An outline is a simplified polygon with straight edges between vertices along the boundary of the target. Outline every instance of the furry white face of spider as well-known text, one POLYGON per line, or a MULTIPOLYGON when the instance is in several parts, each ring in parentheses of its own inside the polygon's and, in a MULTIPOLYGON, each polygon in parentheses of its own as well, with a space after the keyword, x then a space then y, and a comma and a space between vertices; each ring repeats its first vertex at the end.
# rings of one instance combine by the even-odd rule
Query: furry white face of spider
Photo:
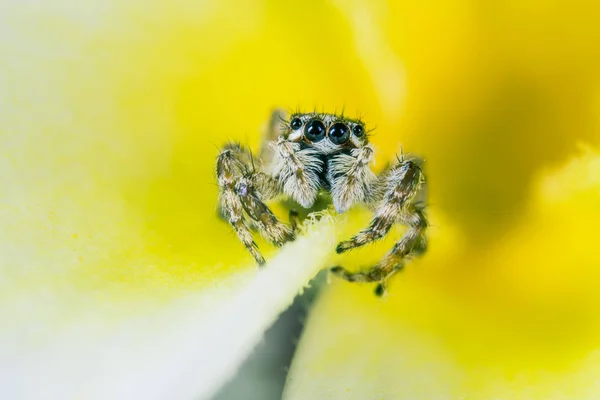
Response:
POLYGON ((359 120, 355 120, 332 114, 309 113, 305 114, 294 114, 284 124, 283 131, 276 142, 272 143, 271 148, 276 152, 272 173, 282 186, 284 192, 303 207, 308 208, 313 206, 321 189, 330 192, 333 204, 337 212, 344 212, 353 205, 359 203, 371 202, 377 193, 374 187, 376 177, 369 165, 373 157, 373 148, 369 143, 364 123, 359 120))

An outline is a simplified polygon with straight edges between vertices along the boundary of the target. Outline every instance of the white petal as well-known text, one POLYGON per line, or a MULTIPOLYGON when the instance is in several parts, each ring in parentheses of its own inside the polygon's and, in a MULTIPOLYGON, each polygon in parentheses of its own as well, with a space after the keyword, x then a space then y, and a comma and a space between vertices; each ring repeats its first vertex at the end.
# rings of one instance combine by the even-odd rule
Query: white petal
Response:
POLYGON ((52 310, 42 304, 35 306, 25 301, 11 304, 11 313, 40 313, 37 327, 35 318, 28 318, 28 326, 17 325, 4 329, 0 335, 0 369, 3 383, 0 392, 2 398, 25 399, 69 399, 74 398, 97 399, 193 399, 209 397, 231 376, 261 338, 263 333, 284 309, 290 305, 294 297, 319 270, 333 245, 334 231, 332 222, 326 220, 310 228, 308 235, 287 246, 260 272, 229 277, 228 291, 215 289, 187 295, 160 308, 115 323, 105 317, 108 311, 98 307, 87 311, 74 323, 57 331, 53 324, 60 322, 46 318, 50 313, 60 317, 60 310, 52 310))

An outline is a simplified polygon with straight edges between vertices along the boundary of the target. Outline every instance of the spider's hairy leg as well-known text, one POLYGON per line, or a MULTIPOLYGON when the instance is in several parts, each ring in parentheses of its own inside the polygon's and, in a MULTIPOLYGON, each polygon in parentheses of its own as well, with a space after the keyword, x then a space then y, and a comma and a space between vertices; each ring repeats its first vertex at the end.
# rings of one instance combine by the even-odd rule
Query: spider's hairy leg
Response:
POLYGON ((218 185, 220 190, 219 197, 219 203, 225 218, 232 226, 237 235, 259 265, 263 265, 265 261, 253 239, 246 216, 250 217, 254 225, 258 227, 263 235, 277 246, 295 238, 294 232, 277 220, 273 213, 263 202, 281 192, 277 181, 262 172, 257 172, 248 165, 248 160, 253 163, 251 153, 238 145, 229 145, 218 155, 216 169, 218 185))
POLYGON ((287 242, 295 239, 295 233, 288 227, 279 221, 267 205, 262 201, 262 197, 255 184, 257 176, 254 174, 250 174, 239 179, 235 186, 235 190, 240 199, 245 212, 251 218, 262 234, 276 246, 280 246, 287 242))
POLYGON ((241 241, 254 258, 259 265, 264 265, 265 261, 252 237, 250 230, 244 216, 243 207, 240 199, 235 190, 236 181, 243 176, 245 166, 238 154, 241 150, 240 146, 233 145, 229 145, 218 155, 216 169, 217 179, 219 187, 219 203, 222 213, 225 218, 231 225, 241 241))
POLYGON ((412 202, 424 182, 424 178, 420 168, 415 162, 410 160, 401 162, 388 171, 381 181, 383 195, 376 210, 376 215, 367 229, 363 230, 349 240, 338 244, 336 251, 340 253, 370 243, 385 236, 397 221, 410 227, 402 239, 396 243, 391 251, 376 265, 367 271, 352 273, 339 266, 331 269, 333 273, 349 281, 380 282, 376 292, 381 295, 385 290, 385 281, 403 267, 405 257, 425 251, 425 234, 427 222, 422 210, 412 202))
POLYGON ((351 273, 340 266, 331 267, 330 271, 336 275, 350 282, 379 282, 374 291, 375 294, 380 297, 386 293, 387 289, 387 280, 404 267, 404 263, 400 262, 392 267, 384 267, 379 264, 367 271, 351 273))
POLYGON ((382 271, 385 275, 376 289, 376 294, 381 295, 385 293, 385 282, 403 266, 404 260, 410 256, 422 254, 426 249, 427 244, 426 229, 428 225, 423 210, 412 204, 401 217, 400 222, 410 227, 405 234, 382 259, 372 270, 382 271))
POLYGON ((386 175, 381 179, 380 186, 380 191, 383 191, 383 197, 380 201, 376 210, 376 214, 368 228, 360 232, 349 240, 339 243, 336 249, 337 253, 342 253, 351 249, 362 246, 377 240, 385 236, 389 231, 393 225, 400 217, 419 190, 422 184, 424 178, 420 168, 414 161, 402 161, 397 165, 388 171, 386 175))

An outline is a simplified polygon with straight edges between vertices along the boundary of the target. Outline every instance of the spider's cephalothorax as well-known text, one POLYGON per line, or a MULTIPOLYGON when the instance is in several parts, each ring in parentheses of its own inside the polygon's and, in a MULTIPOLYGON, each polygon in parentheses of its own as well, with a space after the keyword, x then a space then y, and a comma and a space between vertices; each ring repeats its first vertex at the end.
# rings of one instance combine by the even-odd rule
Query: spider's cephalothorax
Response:
POLYGON ((386 280, 402 268, 407 257, 422 253, 426 247, 425 231, 427 224, 422 208, 414 200, 425 180, 420 167, 416 161, 400 157, 396 163, 378 176, 373 173, 370 166, 373 154, 364 123, 341 115, 318 113, 296 113, 286 119, 281 112, 274 112, 268 135, 268 146, 263 146, 259 159, 255 160, 249 150, 238 145, 229 145, 218 154, 216 171, 220 190, 219 203, 224 216, 260 266, 266 263, 252 238, 251 230, 256 229, 277 246, 295 238, 296 216, 294 211, 290 211, 290 226, 279 221, 264 202, 283 193, 305 208, 312 208, 320 191, 329 191, 336 212, 342 213, 355 204, 367 204, 376 213, 369 226, 349 240, 338 244, 336 251, 341 253, 384 237, 396 222, 408 225, 407 232, 382 259, 378 264, 363 272, 352 273, 339 266, 330 269, 333 273, 349 281, 366 282, 379 282, 375 292, 379 295, 384 293, 386 280), (259 160, 266 164, 258 171, 259 160))

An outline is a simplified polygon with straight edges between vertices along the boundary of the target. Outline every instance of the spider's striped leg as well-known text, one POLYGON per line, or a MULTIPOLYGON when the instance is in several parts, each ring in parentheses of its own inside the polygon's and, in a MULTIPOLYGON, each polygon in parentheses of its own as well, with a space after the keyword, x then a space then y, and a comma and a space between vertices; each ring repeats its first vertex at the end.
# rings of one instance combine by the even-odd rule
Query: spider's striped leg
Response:
POLYGON ((403 267, 405 258, 424 251, 426 242, 425 235, 427 222, 422 210, 412 203, 424 180, 420 167, 414 161, 399 161, 401 162, 388 172, 383 182, 383 195, 375 217, 368 228, 360 232, 348 241, 342 242, 337 246, 337 252, 341 253, 372 242, 385 236, 396 221, 405 224, 409 228, 405 234, 383 258, 379 263, 365 271, 352 273, 339 266, 334 267, 330 270, 335 274, 349 281, 360 282, 381 282, 375 292, 382 295, 385 291, 385 281, 403 267))
POLYGON ((408 161, 403 161, 388 171, 380 184, 382 186, 383 196, 376 210, 375 216, 368 227, 347 241, 340 242, 336 249, 339 254, 375 241, 385 236, 391 228, 399 219, 406 209, 421 187, 424 178, 420 168, 414 161, 408 161))
POLYGON ((287 242, 295 239, 295 234, 293 230, 278 220, 274 214, 270 209, 262 200, 262 196, 254 183, 256 176, 250 175, 240 179, 234 187, 241 201, 244 210, 258 228, 261 233, 276 246, 280 246, 287 242))
POLYGON ((249 225, 245 217, 242 203, 235 189, 236 182, 243 176, 245 170, 245 166, 240 156, 242 150, 239 146, 231 145, 226 148, 218 155, 217 160, 216 172, 219 189, 219 205, 221 213, 226 220, 230 223, 233 229, 241 241, 259 265, 264 265, 265 261, 252 237, 249 225))
POLYGON ((382 259, 373 269, 385 272, 385 275, 381 280, 375 291, 376 294, 383 295, 386 290, 386 281, 403 267, 405 260, 409 257, 422 254, 426 250, 427 242, 426 233, 427 221, 422 209, 410 206, 408 214, 402 216, 401 221, 409 227, 405 234, 382 259))
POLYGON ((220 190, 219 197, 219 202, 223 216, 229 222, 240 239, 259 265, 263 265, 265 261, 252 237, 250 226, 256 226, 267 239, 271 240, 274 244, 279 245, 294 239, 294 233, 286 226, 278 221, 270 209, 264 204, 263 200, 270 198, 281 192, 276 180, 261 172, 257 172, 247 164, 247 160, 253 161, 250 152, 236 145, 230 145, 223 150, 217 158, 216 174, 220 190))

